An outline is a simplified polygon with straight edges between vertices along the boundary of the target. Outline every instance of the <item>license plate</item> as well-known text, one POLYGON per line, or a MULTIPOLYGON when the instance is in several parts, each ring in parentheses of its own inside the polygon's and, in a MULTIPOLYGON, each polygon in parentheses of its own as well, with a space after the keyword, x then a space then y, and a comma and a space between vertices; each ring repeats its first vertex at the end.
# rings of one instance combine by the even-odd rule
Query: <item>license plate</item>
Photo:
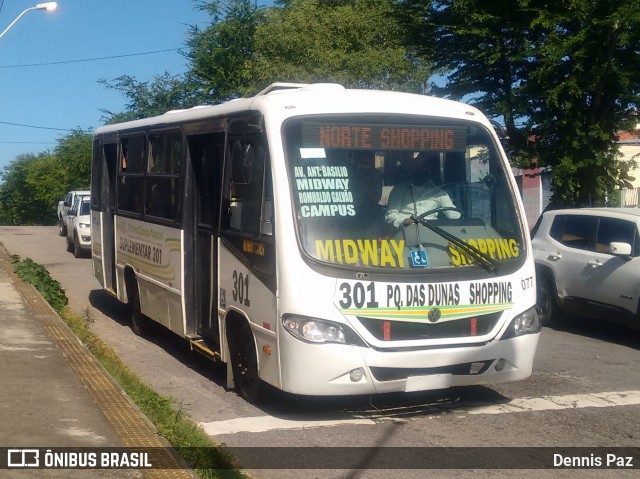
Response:
POLYGON ((437 374, 435 375, 409 377, 406 382, 405 388, 405 392, 436 389, 445 389, 451 386, 452 374, 437 374))

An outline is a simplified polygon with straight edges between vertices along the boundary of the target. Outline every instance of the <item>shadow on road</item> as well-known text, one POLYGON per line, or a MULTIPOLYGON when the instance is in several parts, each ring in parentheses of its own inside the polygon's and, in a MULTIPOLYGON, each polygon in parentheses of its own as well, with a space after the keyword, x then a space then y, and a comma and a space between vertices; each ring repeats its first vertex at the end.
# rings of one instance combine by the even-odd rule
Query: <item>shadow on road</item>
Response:
POLYGON ((423 416, 438 415, 448 412, 454 413, 458 410, 483 405, 505 403, 512 400, 487 387, 477 386, 451 388, 444 390, 404 393, 389 393, 371 396, 336 396, 328 397, 306 396, 296 396, 278 391, 274 392, 274 399, 264 404, 262 408, 265 412, 273 416, 286 418, 299 413, 304 414, 306 419, 320 418, 327 419, 327 412, 335 413, 336 418, 346 415, 370 419, 382 418, 399 420, 423 416))
MULTIPOLYGON (((638 350, 640 350, 640 330, 624 325, 583 316, 565 314, 556 323, 551 326, 554 330, 575 334, 594 339, 612 343, 638 350)), ((640 317, 638 320, 640 325, 640 317)))
MULTIPOLYGON (((152 322, 144 339, 160 348, 184 365, 210 380, 223 389, 226 384, 226 366, 206 358, 190 349, 188 341, 180 337, 161 325, 152 322)), ((92 290, 89 295, 89 303, 103 314, 123 326, 130 327, 129 309, 127 304, 122 303, 103 290, 92 290)))

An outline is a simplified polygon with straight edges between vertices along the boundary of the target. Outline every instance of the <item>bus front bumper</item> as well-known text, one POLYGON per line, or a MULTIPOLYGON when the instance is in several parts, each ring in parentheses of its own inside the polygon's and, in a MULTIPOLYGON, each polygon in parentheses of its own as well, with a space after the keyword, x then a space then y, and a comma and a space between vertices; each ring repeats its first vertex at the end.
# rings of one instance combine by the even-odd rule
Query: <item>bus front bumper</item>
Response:
POLYGON ((371 348, 334 344, 308 344, 286 334, 282 338, 287 344, 280 347, 282 389, 295 394, 308 395, 352 395, 433 390, 459 386, 487 384, 521 380, 530 376, 540 333, 536 333, 502 340, 496 340, 479 346, 450 347, 396 351, 375 350, 371 348))

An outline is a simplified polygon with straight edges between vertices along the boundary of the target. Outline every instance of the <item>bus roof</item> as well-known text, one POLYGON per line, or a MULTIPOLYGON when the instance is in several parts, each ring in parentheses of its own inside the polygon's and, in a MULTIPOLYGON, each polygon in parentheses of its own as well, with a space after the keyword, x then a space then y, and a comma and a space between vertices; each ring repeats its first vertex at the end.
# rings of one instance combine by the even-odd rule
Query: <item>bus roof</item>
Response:
POLYGON ((253 97, 236 99, 218 105, 200 106, 182 110, 173 110, 159 116, 99 127, 94 133, 98 135, 151 126, 167 126, 184 122, 202 120, 220 115, 226 115, 244 111, 260 111, 265 114, 269 112, 284 119, 293 116, 328 113, 398 113, 431 116, 442 116, 483 121, 484 117, 475 107, 462 103, 425 95, 381 90, 345 89, 342 85, 331 83, 302 84, 292 83, 274 83, 253 97))

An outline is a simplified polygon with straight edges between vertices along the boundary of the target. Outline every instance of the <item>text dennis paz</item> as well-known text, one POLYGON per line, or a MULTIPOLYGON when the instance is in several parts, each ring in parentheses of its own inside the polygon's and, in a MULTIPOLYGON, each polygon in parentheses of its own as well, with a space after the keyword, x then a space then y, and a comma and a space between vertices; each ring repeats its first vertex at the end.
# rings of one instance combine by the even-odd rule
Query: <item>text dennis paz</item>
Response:
POLYGON ((596 468, 600 467, 615 468, 634 468, 634 456, 621 456, 616 454, 610 453, 603 455, 598 455, 593 453, 587 456, 567 456, 557 453, 553 455, 553 467, 578 468, 596 468))

